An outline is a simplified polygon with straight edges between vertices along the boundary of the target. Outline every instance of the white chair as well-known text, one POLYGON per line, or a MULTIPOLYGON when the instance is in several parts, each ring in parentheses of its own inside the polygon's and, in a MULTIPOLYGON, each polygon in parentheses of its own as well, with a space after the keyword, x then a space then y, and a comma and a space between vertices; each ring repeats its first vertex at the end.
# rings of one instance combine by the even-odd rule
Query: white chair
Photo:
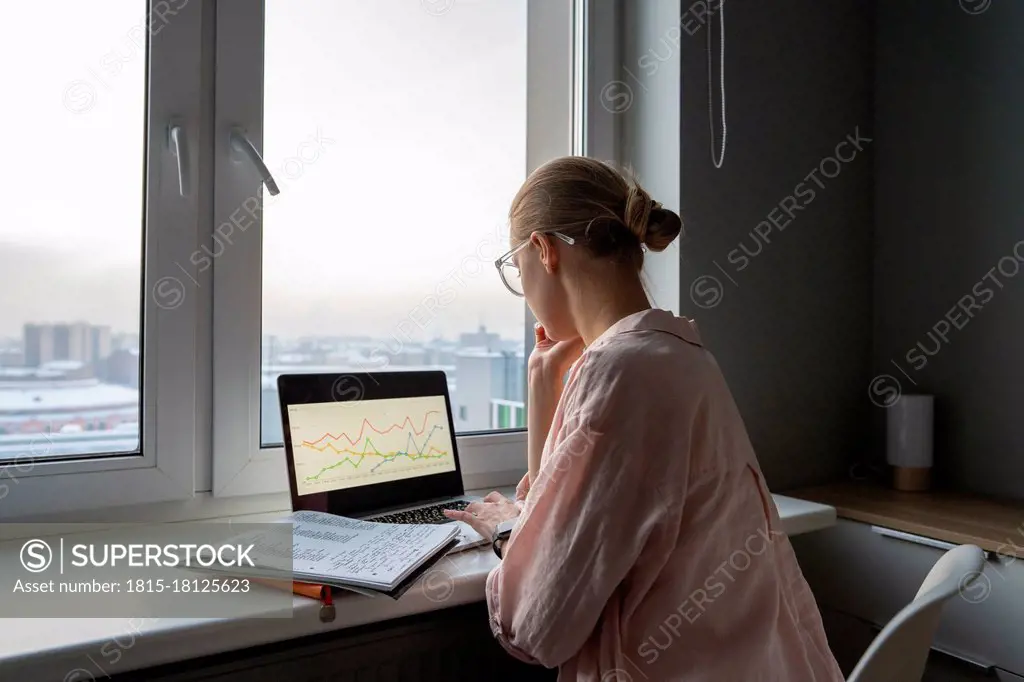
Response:
POLYGON ((927 576, 913 601, 896 614, 875 639, 860 660, 847 682, 921 682, 934 635, 939 625, 943 607, 948 600, 970 584, 981 574, 985 560, 984 552, 975 545, 962 545, 946 552, 936 563, 927 576))

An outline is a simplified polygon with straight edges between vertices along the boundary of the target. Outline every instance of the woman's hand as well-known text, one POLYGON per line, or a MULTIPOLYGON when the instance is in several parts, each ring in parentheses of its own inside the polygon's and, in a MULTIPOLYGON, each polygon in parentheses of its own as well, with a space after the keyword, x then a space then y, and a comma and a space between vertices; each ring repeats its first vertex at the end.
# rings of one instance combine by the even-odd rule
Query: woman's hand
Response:
POLYGON ((538 322, 535 326, 535 345, 528 361, 529 378, 531 382, 536 380, 560 382, 570 367, 580 356, 584 348, 583 338, 578 337, 557 342, 550 339, 542 325, 538 322))
POLYGON ((529 472, 527 472, 516 487, 515 498, 516 501, 525 501, 529 492, 531 485, 530 476, 529 472))
POLYGON ((515 503, 497 492, 490 492, 483 500, 470 503, 465 510, 444 510, 444 514, 451 519, 465 522, 490 542, 498 525, 503 521, 515 518, 520 514, 519 510, 515 503))
POLYGON ((563 389, 563 380, 571 364, 579 358, 584 348, 583 340, 579 338, 556 342, 549 339, 542 325, 536 324, 535 329, 535 345, 528 362, 528 399, 527 418, 528 440, 528 473, 527 488, 530 481, 535 480, 539 472, 543 450, 563 389))

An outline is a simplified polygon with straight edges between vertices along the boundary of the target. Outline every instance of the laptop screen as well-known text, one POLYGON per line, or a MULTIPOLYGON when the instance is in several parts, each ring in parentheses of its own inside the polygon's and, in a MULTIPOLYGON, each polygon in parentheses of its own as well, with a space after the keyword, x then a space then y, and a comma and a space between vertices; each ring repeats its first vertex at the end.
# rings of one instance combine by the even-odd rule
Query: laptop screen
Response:
POLYGON ((448 377, 441 371, 393 371, 387 372, 332 374, 285 374, 277 378, 292 510, 304 509, 354 516, 416 503, 461 496, 464 489, 450 406, 448 377))
POLYGON ((327 402, 287 405, 288 425, 292 448, 296 492, 299 497, 456 471, 456 467, 445 396, 421 396, 336 402, 327 402))

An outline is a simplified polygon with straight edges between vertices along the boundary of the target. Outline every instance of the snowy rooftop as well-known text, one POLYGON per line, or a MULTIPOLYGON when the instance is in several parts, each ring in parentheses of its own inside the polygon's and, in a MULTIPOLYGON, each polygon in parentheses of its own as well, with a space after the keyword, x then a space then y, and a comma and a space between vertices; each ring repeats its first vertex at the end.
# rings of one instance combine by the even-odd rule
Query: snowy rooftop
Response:
POLYGON ((0 414, 27 413, 34 415, 47 412, 63 412, 77 410, 90 410, 106 408, 121 408, 139 406, 139 392, 133 388, 103 383, 95 379, 41 381, 37 378, 22 380, 3 373, 0 377, 0 414))

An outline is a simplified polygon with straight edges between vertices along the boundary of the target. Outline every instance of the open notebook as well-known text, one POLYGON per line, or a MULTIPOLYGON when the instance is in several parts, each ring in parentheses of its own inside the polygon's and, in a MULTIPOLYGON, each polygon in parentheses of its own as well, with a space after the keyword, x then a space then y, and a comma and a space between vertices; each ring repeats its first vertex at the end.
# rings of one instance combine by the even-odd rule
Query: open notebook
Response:
POLYGON ((398 524, 369 522, 315 511, 297 511, 280 521, 292 523, 291 546, 282 534, 246 533, 232 540, 255 545, 251 555, 256 567, 241 571, 232 568, 232 574, 268 578, 280 578, 301 582, 327 585, 369 595, 383 594, 397 598, 424 572, 458 542, 458 528, 456 524, 398 524))

